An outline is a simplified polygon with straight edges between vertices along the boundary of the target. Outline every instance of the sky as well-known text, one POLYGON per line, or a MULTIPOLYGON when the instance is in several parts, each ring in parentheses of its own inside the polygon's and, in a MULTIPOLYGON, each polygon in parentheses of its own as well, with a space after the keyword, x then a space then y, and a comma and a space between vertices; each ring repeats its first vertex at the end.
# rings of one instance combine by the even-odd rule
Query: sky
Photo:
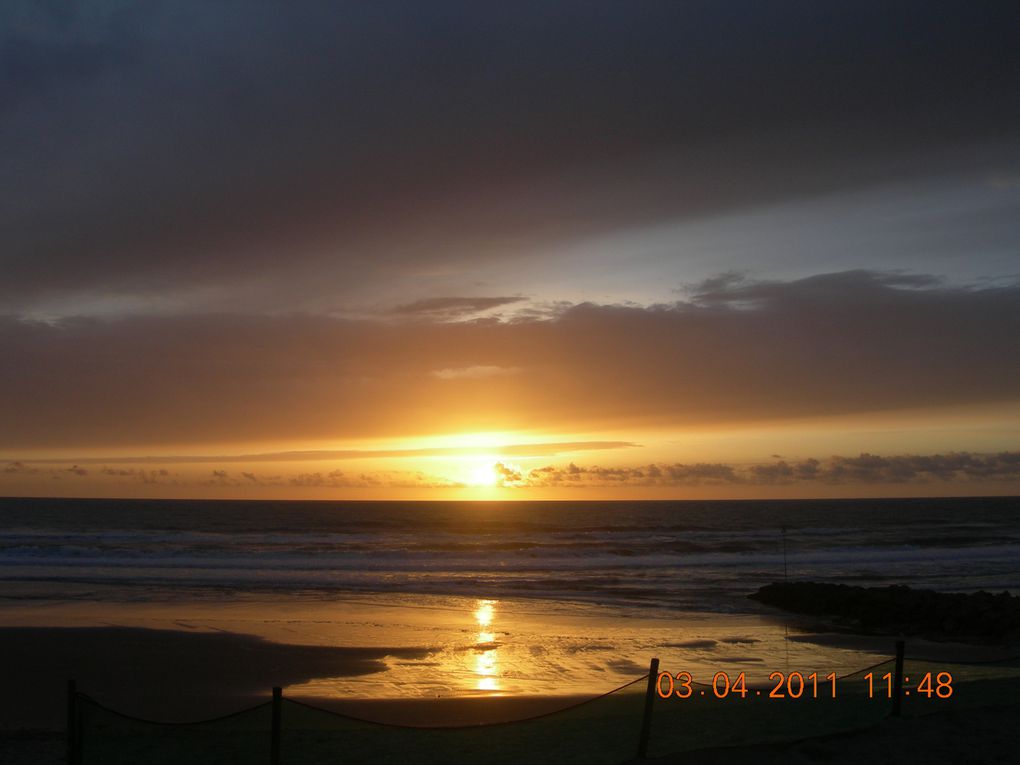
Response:
POLYGON ((257 2, 93 2, 9 2, 0 17, 0 495, 340 499, 626 499, 1020 494, 1020 58, 1015 51, 1020 8, 1015 2, 740 2, 257 2))

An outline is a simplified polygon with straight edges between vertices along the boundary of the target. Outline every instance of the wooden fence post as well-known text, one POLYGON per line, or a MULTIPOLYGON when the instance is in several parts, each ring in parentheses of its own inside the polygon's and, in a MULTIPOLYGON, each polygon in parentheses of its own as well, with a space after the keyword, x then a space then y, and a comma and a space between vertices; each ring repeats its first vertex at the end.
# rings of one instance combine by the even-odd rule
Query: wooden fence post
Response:
POLYGON ((78 746, 77 692, 76 689, 76 681, 70 678, 67 683, 67 707, 66 736, 67 749, 66 758, 68 765, 77 765, 79 760, 77 752, 78 746))
POLYGON ((652 712, 654 699, 658 682, 659 668, 659 658, 652 658, 650 662, 639 743, 637 755, 638 759, 646 759, 651 725, 652 712))
POLYGON ((281 687, 273 687, 272 692, 272 703, 271 746, 270 761, 271 765, 280 765, 281 722, 282 692, 281 687))
POLYGON ((896 643, 896 652, 893 684, 892 717, 900 717, 901 713, 901 708, 903 677, 905 646, 905 642, 899 639, 896 643))

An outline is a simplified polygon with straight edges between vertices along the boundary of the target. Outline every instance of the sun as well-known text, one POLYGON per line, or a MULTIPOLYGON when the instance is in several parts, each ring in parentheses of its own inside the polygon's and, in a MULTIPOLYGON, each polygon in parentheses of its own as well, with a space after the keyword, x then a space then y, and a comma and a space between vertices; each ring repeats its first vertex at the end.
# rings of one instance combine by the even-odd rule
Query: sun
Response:
POLYGON ((470 486, 487 487, 491 487, 496 485, 499 479, 499 476, 495 468, 495 463, 487 461, 472 467, 469 476, 468 482, 470 486))

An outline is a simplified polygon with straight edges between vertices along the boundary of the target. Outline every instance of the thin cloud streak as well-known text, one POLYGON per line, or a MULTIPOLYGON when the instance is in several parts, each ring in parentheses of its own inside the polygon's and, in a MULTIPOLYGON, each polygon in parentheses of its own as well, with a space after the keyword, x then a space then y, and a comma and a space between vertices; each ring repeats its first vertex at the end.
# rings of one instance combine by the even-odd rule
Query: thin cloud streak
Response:
POLYGON ((72 462, 81 465, 104 464, 196 464, 217 463, 296 462, 396 458, 441 457, 493 454, 526 457, 551 456, 582 451, 627 449, 639 447, 637 443, 622 441, 578 441, 467 447, 453 447, 406 449, 348 450, 302 450, 231 455, 114 456, 96 457, 20 459, 16 462, 27 465, 40 464, 64 464, 72 462))
POLYGON ((434 319, 456 320, 475 315, 488 310, 520 302, 526 299, 521 297, 439 297, 421 299, 413 302, 397 306, 391 309, 391 313, 403 316, 418 316, 434 319))

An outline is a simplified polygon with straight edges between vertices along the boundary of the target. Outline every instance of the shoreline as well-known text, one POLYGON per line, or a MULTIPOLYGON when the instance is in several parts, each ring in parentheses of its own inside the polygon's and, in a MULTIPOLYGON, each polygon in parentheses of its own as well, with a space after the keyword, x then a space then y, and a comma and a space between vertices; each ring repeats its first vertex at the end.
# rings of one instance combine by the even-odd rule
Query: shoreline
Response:
MULTIPOLYGON (((224 632, 193 632, 125 627, 1 627, 0 655, 19 657, 5 673, 8 692, 0 695, 0 731, 59 731, 66 725, 66 681, 75 679, 78 691, 114 710, 157 722, 186 723, 222 716, 270 700, 272 686, 299 689, 318 677, 359 677, 388 671, 387 661, 424 659, 431 653, 430 647, 344 647, 280 643, 255 636, 224 632)), ((436 697, 417 695, 375 698, 326 696, 299 690, 286 693, 287 697, 355 717, 384 724, 438 726, 489 724, 545 714, 594 697, 600 694, 460 694, 436 697)))
MULTIPOLYGON (((271 599, 188 602, 64 602, 8 604, 0 609, 0 620, 11 627, 81 629, 143 628, 211 649, 216 644, 207 635, 238 635, 239 645, 270 653, 280 650, 306 657, 304 673, 273 679, 267 671, 250 666, 251 677, 229 680, 231 687, 262 698, 273 685, 282 685, 290 696, 359 698, 518 696, 591 697, 618 687, 646 673, 651 657, 659 657, 664 668, 710 676, 714 671, 738 669, 763 680, 771 670, 797 666, 844 672, 873 662, 870 653, 785 641, 783 624, 756 615, 689 612, 651 613, 560 603, 538 611, 532 602, 448 598, 432 607, 407 608, 403 602, 341 600, 308 602, 279 597, 271 599), (365 660, 364 673, 352 673, 341 665, 354 657, 365 660), (362 647, 362 656, 349 653, 354 647, 362 647), (342 646, 349 654, 331 650, 342 646), (299 648, 276 649, 281 644, 299 648)), ((118 645, 132 633, 107 633, 106 641, 89 638, 96 654, 118 661, 118 645)), ((24 645, 26 659, 40 666, 70 649, 66 644, 55 652, 24 645)), ((150 669, 124 678, 151 687, 158 674, 150 669)), ((52 682, 59 695, 68 675, 62 675, 52 682)), ((186 667, 200 663, 183 652, 186 667)), ((192 682, 179 673, 168 682, 192 682)), ((83 691, 88 691, 84 674, 78 677, 83 691)), ((171 646, 168 655, 183 653, 171 646)))

